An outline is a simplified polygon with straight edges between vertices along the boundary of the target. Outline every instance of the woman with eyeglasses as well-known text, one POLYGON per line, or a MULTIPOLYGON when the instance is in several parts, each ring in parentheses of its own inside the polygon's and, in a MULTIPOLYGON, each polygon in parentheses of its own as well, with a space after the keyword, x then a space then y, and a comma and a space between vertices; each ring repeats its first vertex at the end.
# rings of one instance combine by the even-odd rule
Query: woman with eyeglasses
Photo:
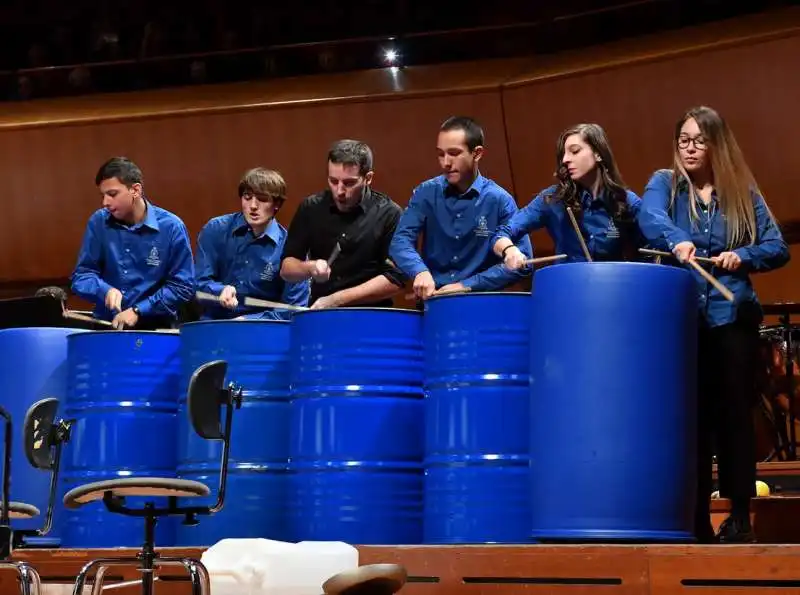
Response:
POLYGON ((556 149, 556 171, 557 183, 544 190, 522 209, 516 212, 507 224, 498 228, 493 240, 493 251, 512 271, 523 267, 527 257, 514 245, 525 235, 537 229, 545 228, 555 244, 556 254, 567 254, 567 262, 587 261, 586 250, 592 260, 638 260, 637 249, 642 243, 636 220, 641 201, 639 197, 627 188, 619 171, 605 131, 598 124, 584 123, 566 129, 558 138, 556 149), (568 212, 569 207, 582 234, 579 238, 568 212))
POLYGON ((749 518, 751 497, 755 494, 755 442, 752 411, 758 400, 756 369, 759 325, 763 315, 750 278, 750 274, 773 270, 785 265, 791 259, 788 248, 730 128, 713 108, 701 106, 690 109, 677 121, 673 141, 673 169, 656 171, 645 188, 639 222, 642 233, 654 247, 671 251, 682 264, 698 256, 712 258, 709 272, 733 293, 735 301, 729 301, 695 271, 699 316, 698 355, 698 444, 698 481, 695 527, 696 538, 702 542, 742 543, 756 541, 749 518), (715 536, 710 521, 710 499, 712 483, 712 455, 717 454, 720 495, 731 500, 731 512, 715 536))

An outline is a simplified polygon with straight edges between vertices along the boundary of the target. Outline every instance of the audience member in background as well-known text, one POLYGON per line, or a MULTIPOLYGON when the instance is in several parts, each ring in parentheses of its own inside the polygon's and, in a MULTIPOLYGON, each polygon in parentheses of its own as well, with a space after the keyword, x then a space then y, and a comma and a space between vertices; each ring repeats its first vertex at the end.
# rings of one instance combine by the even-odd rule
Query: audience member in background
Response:
MULTIPOLYGON (((488 291, 499 290, 522 279, 528 273, 508 270, 492 252, 492 239, 498 227, 508 223, 517 211, 517 206, 512 196, 496 183, 480 174, 479 165, 484 153, 484 131, 473 119, 466 117, 451 117, 443 123, 438 134, 437 153, 443 174, 423 182, 415 189, 391 243, 390 257, 401 271, 413 280, 414 294, 421 300, 427 299, 437 290, 445 292, 455 290, 488 291), (416 248, 421 233, 424 237, 421 255, 416 248)), ((518 249, 530 259, 532 251, 530 239, 525 236, 518 239, 518 249)))
POLYGON ((260 312, 243 304, 245 296, 306 307, 309 297, 309 282, 288 283, 280 277, 281 258, 288 231, 274 218, 286 199, 286 184, 280 173, 262 168, 254 168, 245 173, 238 185, 241 211, 212 218, 203 228, 198 237, 196 261, 197 290, 220 296, 219 305, 203 302, 204 318, 225 319, 239 316, 276 319, 289 319, 290 310, 267 310, 260 312))
POLYGON ((94 180, 101 194, 103 207, 94 212, 88 222, 74 272, 71 278, 72 292, 95 304, 94 316, 112 322, 114 328, 149 329, 174 326, 181 306, 193 298, 194 290, 194 269, 188 232, 182 220, 172 213, 155 205, 144 197, 142 172, 136 164, 124 157, 114 157, 101 166, 94 180))
POLYGON ((566 262, 587 261, 586 255, 566 208, 572 210, 591 259, 597 261, 639 260, 638 249, 644 243, 636 221, 642 200, 627 188, 618 169, 607 137, 603 129, 595 123, 578 124, 566 130, 558 138, 556 152, 556 174, 558 182, 539 193, 527 206, 516 212, 509 222, 499 228, 493 243, 493 251, 511 269, 519 269, 528 257, 513 244, 534 230, 545 227, 555 246, 555 254, 567 254, 566 262))
POLYGON ((286 281, 294 283, 312 279, 311 298, 312 308, 351 306, 392 306, 392 297, 403 287, 404 278, 388 260, 389 244, 403 209, 386 195, 373 189, 373 155, 369 145, 355 140, 340 140, 329 150, 327 162, 328 189, 308 197, 300 205, 290 224, 280 274, 286 281))
POLYGON ((673 139, 673 169, 656 171, 646 186, 639 223, 644 235, 657 248, 671 251, 683 264, 698 255, 714 259, 711 273, 735 295, 735 302, 730 302, 695 270, 690 269, 696 280, 699 315, 698 364, 698 485, 695 524, 696 537, 702 542, 750 542, 755 540, 750 521, 750 501, 755 492, 756 470, 755 441, 752 412, 758 401, 757 374, 759 327, 763 315, 750 278, 750 273, 765 272, 784 266, 790 259, 789 250, 730 128, 716 111, 708 107, 696 107, 686 112, 677 123, 673 139), (715 537, 710 521, 710 499, 712 483, 712 457, 715 446, 717 457, 720 495, 731 500, 731 512, 715 537))

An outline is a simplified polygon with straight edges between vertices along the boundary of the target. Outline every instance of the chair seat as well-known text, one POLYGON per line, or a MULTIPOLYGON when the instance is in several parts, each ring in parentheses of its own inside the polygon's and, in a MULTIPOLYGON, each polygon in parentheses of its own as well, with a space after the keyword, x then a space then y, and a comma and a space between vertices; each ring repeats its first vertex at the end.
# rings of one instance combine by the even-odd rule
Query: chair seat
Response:
POLYGON ((358 593, 395 593, 401 589, 407 580, 407 571, 403 566, 396 564, 371 564, 344 571, 326 580, 322 585, 323 591, 326 595, 354 595, 358 593))
POLYGON ((21 502, 10 501, 9 506, 9 519, 28 519, 36 517, 40 515, 40 510, 35 506, 21 502))
POLYGON ((102 500, 106 492, 111 492, 114 496, 123 497, 201 497, 209 495, 210 491, 206 485, 197 481, 169 478, 150 477, 146 478, 133 478, 129 477, 95 482, 78 486, 65 494, 63 500, 65 507, 74 509, 93 501, 102 500))

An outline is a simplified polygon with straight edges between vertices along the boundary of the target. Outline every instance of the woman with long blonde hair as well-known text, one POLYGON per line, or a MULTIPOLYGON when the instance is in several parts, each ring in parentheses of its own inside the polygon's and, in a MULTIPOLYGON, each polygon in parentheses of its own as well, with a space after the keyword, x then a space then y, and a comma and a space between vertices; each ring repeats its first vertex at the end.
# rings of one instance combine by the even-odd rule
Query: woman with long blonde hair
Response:
POLYGON ((749 274, 774 270, 788 263, 790 256, 788 248, 731 130, 723 118, 710 107, 700 106, 688 110, 677 123, 673 139, 674 161, 672 170, 658 170, 650 179, 645 189, 639 223, 642 233, 654 247, 670 250, 682 264, 699 256, 713 259, 709 272, 734 294, 732 303, 692 268, 697 281, 699 317, 698 354, 698 482, 695 528, 696 538, 702 542, 738 543, 756 541, 749 519, 750 501, 755 491, 755 442, 752 413, 758 397, 756 371, 759 327, 763 314, 749 274), (715 451, 717 455, 720 495, 731 499, 731 512, 715 536, 710 523, 710 498, 712 482, 712 458, 715 451))

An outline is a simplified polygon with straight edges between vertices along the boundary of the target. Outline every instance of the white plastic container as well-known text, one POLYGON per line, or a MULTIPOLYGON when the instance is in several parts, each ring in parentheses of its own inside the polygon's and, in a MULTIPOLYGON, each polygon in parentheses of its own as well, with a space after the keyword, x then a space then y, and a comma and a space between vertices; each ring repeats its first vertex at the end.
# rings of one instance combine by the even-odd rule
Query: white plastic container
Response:
POLYGON ((216 595, 322 595, 322 584, 330 577, 340 572, 358 567, 359 562, 358 549, 344 542, 306 542, 292 543, 262 539, 225 539, 208 548, 200 559, 209 571, 212 593, 216 595))

